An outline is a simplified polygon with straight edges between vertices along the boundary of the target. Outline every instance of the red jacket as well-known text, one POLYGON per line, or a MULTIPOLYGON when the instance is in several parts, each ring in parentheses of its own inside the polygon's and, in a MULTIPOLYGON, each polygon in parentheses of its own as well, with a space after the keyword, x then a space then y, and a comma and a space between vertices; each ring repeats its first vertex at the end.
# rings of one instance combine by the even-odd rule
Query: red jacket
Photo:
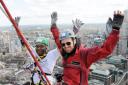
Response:
MULTIPOLYGON (((65 82, 69 85, 88 85, 88 80, 89 68, 91 64, 102 58, 104 58, 108 56, 110 54, 111 54, 119 39, 119 31, 115 30, 112 30, 112 31, 106 40, 101 47, 85 48, 82 47, 82 45, 79 49, 77 48, 74 56, 70 56, 67 60, 63 59, 64 63, 64 74, 63 78, 64 82, 65 82)), ((57 27, 56 26, 52 26, 51 29, 51 31, 55 40, 56 43, 60 51, 61 51, 61 45, 59 39, 59 31, 57 27)))

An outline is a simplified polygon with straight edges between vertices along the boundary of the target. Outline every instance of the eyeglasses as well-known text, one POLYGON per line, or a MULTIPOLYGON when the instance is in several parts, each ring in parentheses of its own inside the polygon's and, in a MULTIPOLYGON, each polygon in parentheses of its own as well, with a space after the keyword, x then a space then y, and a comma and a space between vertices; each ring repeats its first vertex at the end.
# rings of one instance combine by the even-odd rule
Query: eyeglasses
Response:
POLYGON ((65 47, 65 45, 70 46, 71 44, 71 42, 68 42, 60 44, 63 46, 61 47, 65 47))

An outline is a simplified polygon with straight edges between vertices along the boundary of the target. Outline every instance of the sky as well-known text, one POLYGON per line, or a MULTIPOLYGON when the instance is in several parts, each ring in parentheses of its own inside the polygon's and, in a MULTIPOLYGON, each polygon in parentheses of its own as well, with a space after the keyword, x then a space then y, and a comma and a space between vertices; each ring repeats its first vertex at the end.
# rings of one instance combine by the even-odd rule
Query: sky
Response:
MULTIPOLYGON (((58 14, 58 19, 57 24, 72 24, 72 20, 74 20, 77 18, 84 22, 85 23, 104 23, 107 21, 108 17, 113 17, 113 11, 118 10, 124 11, 124 10, 128 9, 128 0, 4 0, 4 1, 10 12, 13 17, 20 16, 21 18, 20 23, 18 24, 23 25, 27 25, 46 24, 50 24, 50 16, 53 11, 56 11, 58 14)), ((0 26, 1 26, 12 25, 2 12, 0 9, 0 26)))

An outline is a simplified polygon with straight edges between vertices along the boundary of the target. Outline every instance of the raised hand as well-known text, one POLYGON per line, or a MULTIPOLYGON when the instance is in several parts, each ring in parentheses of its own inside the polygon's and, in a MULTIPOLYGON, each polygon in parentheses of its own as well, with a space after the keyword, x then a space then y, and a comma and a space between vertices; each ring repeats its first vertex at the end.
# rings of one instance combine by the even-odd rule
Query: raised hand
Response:
POLYGON ((112 28, 118 30, 121 28, 123 22, 124 16, 121 12, 122 11, 114 11, 114 14, 112 22, 112 28))
POLYGON ((57 12, 53 12, 51 15, 51 25, 56 24, 57 18, 57 12))
POLYGON ((81 23, 83 22, 78 19, 74 20, 76 21, 72 20, 73 26, 73 31, 76 35, 83 24, 84 26, 84 23, 81 23))

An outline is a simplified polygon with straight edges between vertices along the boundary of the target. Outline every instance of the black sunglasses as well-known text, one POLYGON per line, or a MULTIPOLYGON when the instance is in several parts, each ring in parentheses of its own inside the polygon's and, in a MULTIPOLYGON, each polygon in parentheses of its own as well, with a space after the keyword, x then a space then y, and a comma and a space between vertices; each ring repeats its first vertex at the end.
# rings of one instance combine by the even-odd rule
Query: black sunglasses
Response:
POLYGON ((71 44, 71 42, 68 42, 60 44, 63 46, 61 47, 65 47, 65 45, 70 46, 71 44))

